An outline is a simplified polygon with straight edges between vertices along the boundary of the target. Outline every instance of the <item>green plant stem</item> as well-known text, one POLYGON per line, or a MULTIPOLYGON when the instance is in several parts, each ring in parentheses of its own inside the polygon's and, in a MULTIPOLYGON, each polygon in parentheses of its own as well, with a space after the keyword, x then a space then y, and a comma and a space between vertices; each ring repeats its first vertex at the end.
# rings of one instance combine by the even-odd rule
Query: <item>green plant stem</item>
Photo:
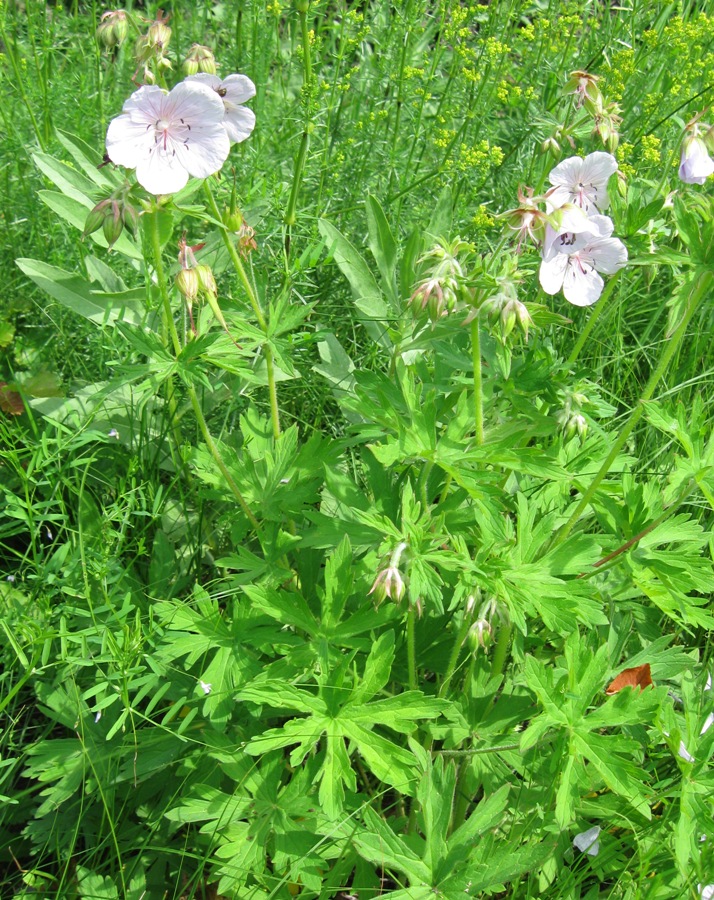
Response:
POLYGON ((449 687, 456 670, 461 649, 468 633, 471 622, 470 617, 466 614, 464 614, 462 623, 457 632, 448 662, 444 679, 438 692, 438 696, 441 697, 445 695, 449 687))
POLYGON ((0 38, 5 49, 5 53, 10 62, 16 80, 16 84, 23 102, 27 111, 34 132, 42 151, 46 153, 47 147, 47 143, 38 124, 34 114, 32 105, 25 90, 22 74, 18 65, 16 55, 17 44, 11 44, 6 32, 2 19, 0 17, 0 38))
POLYGON ((290 240, 290 229, 296 222, 296 213, 297 201, 304 171, 310 139, 311 126, 310 117, 310 96, 312 84, 312 68, 309 30, 307 16, 307 10, 299 10, 301 27, 303 56, 303 88, 305 108, 305 123, 296 160, 290 197, 284 220, 288 230, 286 234, 285 243, 286 256, 289 254, 290 240))
POLYGON ((503 623, 499 629, 491 664, 491 677, 499 677, 503 672, 508 654, 508 650, 512 631, 512 625, 503 623))
MULTIPOLYGON (((225 227, 220 228, 221 237, 245 291, 258 323, 266 338, 263 348, 266 364, 267 375, 273 436, 277 439, 281 432, 273 350, 267 341, 269 330, 268 322, 262 310, 255 291, 246 272, 239 254, 230 237, 229 233, 225 227)), ((211 212, 218 224, 222 222, 220 211, 207 179, 204 183, 204 193, 208 202, 211 212)))
POLYGON ((408 682, 411 690, 417 690, 417 676, 415 646, 415 628, 417 612, 414 605, 410 605, 407 615, 407 650, 408 672, 408 682))
POLYGON ((471 322, 471 335, 473 370, 473 393, 474 415, 476 442, 480 445, 484 443, 483 406, 482 381, 480 332, 478 313, 471 322))
POLYGON ((637 405, 633 410, 598 472, 568 520, 556 535, 552 546, 557 546, 566 540, 580 516, 590 503, 596 492, 645 410, 644 403, 651 399, 657 386, 682 342, 689 324, 702 299, 708 294, 714 281, 714 274, 708 271, 701 271, 693 284, 683 316, 670 338, 666 342, 658 364, 644 389, 637 405))
MULTIPOLYGON (((260 534, 260 524, 251 510, 226 465, 208 429, 198 396, 193 386, 188 384, 187 389, 192 407, 205 442, 229 488, 256 532, 260 534)), ((158 218, 155 217, 152 232, 152 245, 155 269, 164 312, 164 316, 176 358, 180 355, 182 348, 173 317, 164 271, 161 250, 158 218)), ((171 414, 175 425, 175 401, 172 382, 169 380, 171 414)))
POLYGON ((577 359, 582 349, 588 340, 594 328, 606 307, 606 303, 613 291, 618 279, 620 272, 618 271, 609 281, 605 288, 601 297, 581 333, 576 343, 567 360, 568 365, 573 365, 577 359))

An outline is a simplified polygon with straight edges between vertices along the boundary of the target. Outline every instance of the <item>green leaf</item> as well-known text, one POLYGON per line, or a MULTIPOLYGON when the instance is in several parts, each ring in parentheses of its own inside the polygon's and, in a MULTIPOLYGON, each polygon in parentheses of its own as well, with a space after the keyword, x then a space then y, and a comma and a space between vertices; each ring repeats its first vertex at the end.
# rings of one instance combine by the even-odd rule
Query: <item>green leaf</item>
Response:
POLYGON ((321 234, 340 269, 347 279, 352 289, 355 304, 364 317, 362 321, 370 337, 386 348, 392 347, 387 333, 389 325, 389 310, 376 281, 365 261, 354 246, 328 220, 320 219, 318 225, 321 234))
POLYGON ((153 259, 154 255, 154 229, 158 228, 160 248, 163 248, 172 238, 174 221, 171 209, 162 207, 144 212, 139 219, 141 229, 143 252, 146 259, 153 259))
POLYGON ((367 222, 369 239, 368 240, 369 246, 383 280, 384 287, 396 310, 398 300, 396 288, 397 245, 383 210, 377 199, 369 194, 366 201, 367 222))
POLYGON ((650 804, 641 779, 641 770, 624 753, 631 753, 639 748, 637 743, 623 737, 593 733, 575 733, 574 738, 578 750, 591 761, 609 788, 629 801, 634 808, 649 820, 651 816, 650 804))
POLYGON ((97 186, 103 189, 117 187, 120 182, 120 176, 111 177, 112 169, 99 168, 103 161, 102 157, 96 150, 81 139, 67 132, 57 129, 56 133, 59 140, 68 152, 74 161, 97 186))
MULTIPOLYGON (((17 259, 16 264, 25 274, 57 301, 93 322, 102 325, 121 321, 136 325, 141 324, 142 318, 138 312, 124 303, 120 303, 115 295, 109 295, 92 290, 86 280, 42 261, 30 259, 17 259)), ((136 294, 128 291, 134 300, 136 294)))
POLYGON ((62 193, 71 198, 90 208, 95 205, 91 198, 96 193, 97 184, 80 172, 64 163, 47 154, 37 152, 31 156, 40 170, 62 193))

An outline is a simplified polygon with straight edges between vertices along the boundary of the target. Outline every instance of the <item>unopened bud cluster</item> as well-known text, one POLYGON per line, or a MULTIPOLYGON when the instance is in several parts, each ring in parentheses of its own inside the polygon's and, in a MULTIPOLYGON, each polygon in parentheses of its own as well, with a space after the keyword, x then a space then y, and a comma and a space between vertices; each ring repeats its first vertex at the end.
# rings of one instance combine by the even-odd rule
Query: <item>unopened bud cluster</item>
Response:
POLYGON ((419 317, 426 311, 431 321, 436 322, 440 318, 455 310, 458 306, 465 288, 465 276, 458 254, 463 251, 472 249, 469 244, 457 238, 451 244, 439 243, 418 260, 418 264, 427 266, 426 276, 417 286, 410 297, 409 304, 414 317, 419 317))
POLYGON ((198 44, 194 44, 189 51, 182 67, 185 75, 189 76, 201 73, 215 75, 217 71, 215 56, 210 48, 198 44))
POLYGON ((582 407, 588 403, 588 398, 582 392, 571 392, 564 396, 563 406, 556 415, 558 426, 565 439, 569 440, 576 437, 583 441, 588 431, 588 422, 582 412, 582 407))
POLYGON ((139 214, 135 207, 129 202, 127 188, 125 187, 96 204, 87 216, 82 236, 86 237, 101 229, 106 240, 109 250, 116 243, 125 228, 135 237, 139 223, 139 214))
POLYGON ((155 83, 157 73, 172 69, 172 64, 165 54, 171 37, 172 31, 168 24, 169 15, 164 15, 163 11, 159 9, 155 20, 150 24, 146 34, 139 36, 135 46, 135 57, 138 68, 134 74, 134 80, 143 65, 143 79, 145 83, 151 84, 155 83))
POLYGON ((120 46, 124 41, 128 34, 129 24, 126 11, 121 10, 103 12, 96 34, 97 39, 105 48, 110 49, 120 46))

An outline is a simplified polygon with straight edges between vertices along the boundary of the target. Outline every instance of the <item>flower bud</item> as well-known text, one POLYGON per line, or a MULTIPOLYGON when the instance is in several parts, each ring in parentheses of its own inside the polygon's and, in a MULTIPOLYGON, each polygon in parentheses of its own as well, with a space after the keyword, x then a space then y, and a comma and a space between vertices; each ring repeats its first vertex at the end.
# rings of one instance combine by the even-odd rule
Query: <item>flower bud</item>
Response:
POLYGON ((236 209, 226 208, 223 213, 222 220, 227 229, 234 232, 238 232, 243 225, 244 220, 240 211, 236 209))
POLYGON ((147 37, 150 45, 162 50, 166 48, 170 40, 172 32, 171 28, 167 24, 168 20, 168 16, 164 17, 160 10, 157 18, 149 27, 147 37))
POLYGON ((121 211, 122 221, 125 227, 134 238, 138 232, 139 222, 139 214, 135 208, 125 200, 121 204, 121 211))
POLYGON ((577 108, 580 108, 584 104, 588 107, 594 109, 602 105, 602 95, 597 84, 599 77, 580 70, 571 72, 566 87, 567 92, 575 95, 577 108))
POLYGON ((199 264, 193 269, 198 279, 199 289, 208 295, 215 297, 218 293, 215 279, 211 267, 204 264, 199 264))
POLYGON ((370 595, 375 593, 375 600, 378 606, 386 597, 398 603, 404 598, 406 588, 401 574, 398 568, 390 566, 379 572, 369 592, 370 595))
POLYGON ((109 49, 113 47, 121 45, 126 38, 128 33, 128 23, 126 11, 121 10, 115 11, 107 11, 102 16, 97 31, 97 38, 102 45, 109 49))
POLYGON ((210 48, 195 43, 191 48, 183 64, 183 70, 186 75, 192 75, 198 73, 203 73, 215 75, 217 71, 215 57, 210 48))
POLYGON ((472 651, 475 652, 480 648, 485 649, 491 645, 493 637, 493 630, 490 622, 483 618, 479 618, 471 627, 467 635, 467 641, 472 651))
POLYGON ((111 215, 111 198, 106 198, 99 202, 88 214, 86 219, 82 237, 84 238, 102 228, 105 218, 107 214, 111 215))
POLYGON ((123 230, 123 223, 119 203, 115 200, 111 200, 110 206, 108 212, 105 216, 102 225, 103 233, 109 249, 110 249, 120 236, 123 230))
POLYGON ((549 153, 557 159, 560 155, 561 151, 560 146, 555 137, 551 136, 542 142, 540 146, 541 152, 544 154, 549 153))
POLYGON ((176 285, 179 291, 191 305, 198 295, 200 287, 199 277, 195 269, 181 268, 176 277, 176 285))

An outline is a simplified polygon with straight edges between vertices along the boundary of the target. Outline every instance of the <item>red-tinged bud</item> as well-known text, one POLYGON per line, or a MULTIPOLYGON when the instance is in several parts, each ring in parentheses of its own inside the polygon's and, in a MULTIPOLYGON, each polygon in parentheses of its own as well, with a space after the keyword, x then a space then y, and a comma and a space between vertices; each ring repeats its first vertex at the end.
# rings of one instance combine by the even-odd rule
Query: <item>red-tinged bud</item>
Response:
POLYGON ((125 201, 121 205, 121 212, 123 224, 133 237, 135 237, 138 231, 139 225, 139 214, 136 209, 132 205, 125 201))
POLYGON ((105 217, 102 224, 103 232, 105 237, 109 250, 119 238, 123 230, 123 223, 119 203, 115 200, 111 200, 111 204, 109 212, 105 217))
POLYGON ((199 277, 195 269, 188 269, 184 268, 179 271, 176 277, 176 285, 179 291, 186 299, 190 305, 195 301, 198 295, 200 287, 199 277))
POLYGON ((105 12, 102 16, 96 34, 100 43, 108 49, 121 45, 126 38, 128 33, 128 23, 126 11, 121 10, 105 12))
POLYGON ((493 628, 489 621, 483 618, 479 618, 470 628, 467 636, 467 640, 472 651, 475 652, 480 649, 486 649, 491 645, 493 638, 493 628))
POLYGON ((602 105, 602 95, 598 86, 599 77, 588 73, 584 71, 577 70, 570 73, 566 88, 567 92, 575 95, 577 109, 585 104, 589 107, 595 108, 602 105))
POLYGON ((164 16, 162 10, 159 10, 155 21, 149 26, 147 35, 150 45, 161 50, 166 48, 170 40, 172 31, 168 25, 169 15, 164 16))
POLYGON ((102 227, 107 215, 111 215, 111 198, 107 198, 99 202, 89 213, 86 220, 82 236, 84 238, 97 231, 102 227))

